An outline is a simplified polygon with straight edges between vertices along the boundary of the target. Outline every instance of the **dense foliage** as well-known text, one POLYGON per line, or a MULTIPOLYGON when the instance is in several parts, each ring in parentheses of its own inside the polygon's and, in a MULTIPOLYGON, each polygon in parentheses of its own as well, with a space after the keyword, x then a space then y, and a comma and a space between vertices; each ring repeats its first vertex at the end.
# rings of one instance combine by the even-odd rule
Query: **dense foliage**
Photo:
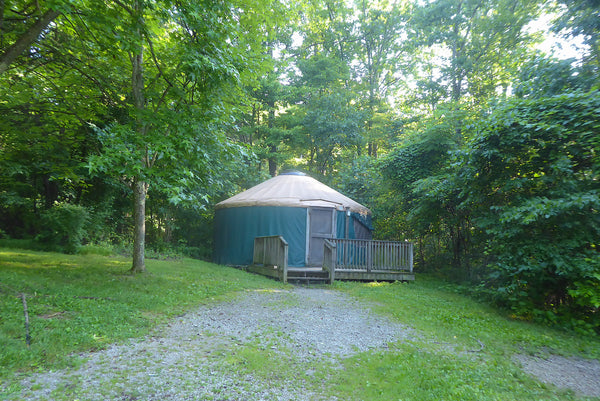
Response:
POLYGON ((144 270, 144 252, 181 253, 210 259, 214 203, 285 169, 303 169, 372 208, 377 238, 415 241, 417 269, 437 272, 513 310, 519 316, 590 331, 600 330, 600 270, 598 258, 599 42, 595 2, 560 0, 543 10, 555 17, 543 34, 532 23, 542 14, 539 2, 527 0, 336 1, 310 2, 225 1, 227 2, 152 0, 2 2, 0 27, 0 237, 29 240, 39 248, 75 252, 84 244, 98 244, 134 254, 133 270, 144 270), (560 59, 536 49, 535 44, 550 33, 582 43, 573 59, 560 59))
POLYGON ((471 142, 458 179, 476 227, 482 231, 482 243, 489 260, 488 285, 497 290, 497 296, 508 302, 521 314, 542 313, 554 320, 554 314, 567 315, 579 326, 592 328, 600 326, 600 317, 596 311, 600 305, 600 254, 597 249, 600 232, 600 167, 598 131, 600 127, 600 92, 572 93, 545 98, 509 101, 495 109, 484 121, 480 131, 471 142))

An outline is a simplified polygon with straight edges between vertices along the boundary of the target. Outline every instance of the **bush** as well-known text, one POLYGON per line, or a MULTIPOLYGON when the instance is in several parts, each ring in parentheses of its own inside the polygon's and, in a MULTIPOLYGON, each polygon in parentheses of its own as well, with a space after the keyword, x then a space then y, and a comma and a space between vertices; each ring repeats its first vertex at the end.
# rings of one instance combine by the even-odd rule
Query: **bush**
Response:
POLYGON ((43 212, 41 216, 39 234, 36 239, 40 243, 48 250, 69 253, 75 253, 81 245, 86 235, 85 225, 89 217, 89 212, 85 207, 66 203, 59 203, 52 208, 43 212))
POLYGON ((474 222, 486 235, 486 249, 490 258, 488 284, 516 314, 586 331, 594 329, 600 333, 600 254, 598 250, 598 239, 600 235, 600 160, 597 155, 600 150, 600 142, 595 134, 600 126, 600 92, 588 93, 574 93, 550 98, 513 101, 492 113, 471 145, 468 159, 462 174, 468 193, 474 222))
POLYGON ((110 256, 115 254, 115 253, 110 245, 89 244, 79 247, 76 254, 83 255, 91 255, 110 256))
POLYGON ((212 249, 208 247, 203 246, 195 247, 187 246, 181 247, 183 255, 192 258, 207 261, 212 261, 212 249))

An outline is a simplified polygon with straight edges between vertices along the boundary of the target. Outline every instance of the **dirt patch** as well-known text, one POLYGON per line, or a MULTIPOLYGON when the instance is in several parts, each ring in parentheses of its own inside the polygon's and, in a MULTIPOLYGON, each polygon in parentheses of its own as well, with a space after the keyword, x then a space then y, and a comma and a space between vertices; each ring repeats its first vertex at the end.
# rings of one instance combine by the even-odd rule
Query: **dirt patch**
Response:
POLYGON ((515 356, 515 360, 521 364, 524 371, 545 383, 554 385, 559 388, 566 389, 570 389, 581 395, 591 397, 600 397, 600 361, 573 357, 565 357, 554 355, 534 356, 521 354, 515 356))

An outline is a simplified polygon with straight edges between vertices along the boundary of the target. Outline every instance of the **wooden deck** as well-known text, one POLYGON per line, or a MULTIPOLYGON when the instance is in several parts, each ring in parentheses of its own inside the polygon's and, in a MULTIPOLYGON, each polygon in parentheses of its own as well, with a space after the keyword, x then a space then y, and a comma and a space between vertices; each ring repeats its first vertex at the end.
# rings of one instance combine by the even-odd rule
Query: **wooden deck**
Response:
POLYGON ((255 237, 253 264, 247 267, 248 271, 274 278, 284 282, 313 283, 330 283, 336 280, 380 281, 413 281, 415 277, 413 271, 413 243, 405 242, 375 241, 364 240, 330 239, 325 241, 323 267, 311 268, 291 268, 287 266, 288 244, 281 236, 255 237))

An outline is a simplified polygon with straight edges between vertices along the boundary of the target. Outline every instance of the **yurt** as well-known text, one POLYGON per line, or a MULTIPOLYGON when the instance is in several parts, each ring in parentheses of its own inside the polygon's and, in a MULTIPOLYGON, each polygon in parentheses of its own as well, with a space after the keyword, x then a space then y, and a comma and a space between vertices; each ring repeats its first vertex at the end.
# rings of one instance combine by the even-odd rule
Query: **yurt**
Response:
POLYGON ((214 258, 216 263, 227 265, 248 265, 252 264, 254 237, 277 235, 281 236, 288 242, 288 266, 293 267, 303 267, 318 266, 322 264, 324 239, 331 238, 372 239, 371 214, 369 209, 309 176, 299 172, 289 172, 281 174, 217 204, 215 212, 215 249, 214 258))

